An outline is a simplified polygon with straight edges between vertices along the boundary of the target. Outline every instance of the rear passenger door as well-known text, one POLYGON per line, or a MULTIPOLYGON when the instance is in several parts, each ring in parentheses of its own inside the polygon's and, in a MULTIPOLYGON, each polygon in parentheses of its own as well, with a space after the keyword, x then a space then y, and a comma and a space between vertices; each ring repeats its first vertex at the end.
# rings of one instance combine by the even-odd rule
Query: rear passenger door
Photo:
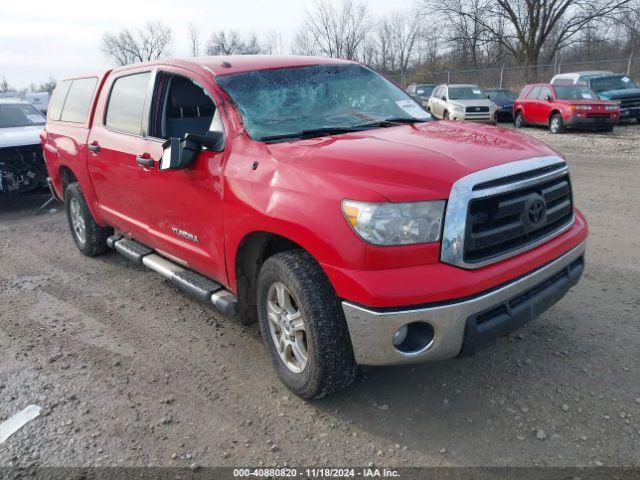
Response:
POLYGON ((540 109, 538 96, 541 88, 539 85, 537 85, 530 89, 528 94, 525 100, 525 118, 528 123, 540 123, 540 109))
POLYGON ((109 79, 102 91, 95 114, 94 125, 88 137, 88 156, 87 163, 98 201, 98 206, 102 215, 112 225, 144 242, 149 240, 148 223, 153 206, 142 195, 139 186, 142 166, 137 163, 137 159, 147 151, 147 141, 144 137, 144 123, 148 115, 149 103, 151 95, 149 91, 153 84, 151 68, 142 70, 127 70, 109 79))

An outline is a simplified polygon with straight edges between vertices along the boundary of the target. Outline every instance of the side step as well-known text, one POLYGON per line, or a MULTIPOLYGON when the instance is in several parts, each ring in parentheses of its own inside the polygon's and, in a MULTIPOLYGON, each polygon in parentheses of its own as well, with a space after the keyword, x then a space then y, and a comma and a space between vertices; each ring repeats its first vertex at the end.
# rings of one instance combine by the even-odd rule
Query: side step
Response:
POLYGON ((181 290, 204 302, 211 302, 217 310, 226 315, 231 316, 237 314, 237 299, 233 294, 224 289, 222 285, 192 270, 183 267, 157 254, 150 248, 134 240, 125 238, 117 234, 107 238, 107 245, 131 261, 145 266, 161 274, 181 290))

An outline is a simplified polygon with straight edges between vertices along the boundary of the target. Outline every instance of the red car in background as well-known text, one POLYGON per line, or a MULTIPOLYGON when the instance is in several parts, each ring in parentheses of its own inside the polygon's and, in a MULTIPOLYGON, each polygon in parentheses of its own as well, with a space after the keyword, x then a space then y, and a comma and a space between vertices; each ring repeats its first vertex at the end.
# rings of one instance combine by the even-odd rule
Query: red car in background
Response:
POLYGON ((569 85, 565 86, 546 84, 532 84, 524 87, 514 104, 514 122, 516 127, 520 128, 528 124, 548 126, 552 133, 561 133, 567 128, 576 128, 595 129, 611 131, 620 118, 620 106, 615 102, 600 100, 594 92, 586 86, 576 85, 569 85))

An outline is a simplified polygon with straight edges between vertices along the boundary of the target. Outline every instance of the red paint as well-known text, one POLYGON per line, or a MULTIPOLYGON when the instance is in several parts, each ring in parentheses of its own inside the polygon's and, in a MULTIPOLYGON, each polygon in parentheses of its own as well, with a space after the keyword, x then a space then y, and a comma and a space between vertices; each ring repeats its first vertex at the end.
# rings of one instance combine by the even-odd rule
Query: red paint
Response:
POLYGON ((343 199, 367 201, 410 201, 448 198, 453 182, 472 172, 527 157, 554 155, 554 151, 539 141, 510 130, 481 125, 440 121, 267 145, 250 139, 244 132, 239 113, 214 81, 216 75, 256 69, 329 63, 335 60, 294 57, 228 57, 231 68, 224 67, 220 59, 209 57, 192 61, 170 60, 120 68, 102 75, 89 121, 84 126, 49 120, 43 138, 47 166, 57 193, 62 195, 61 167, 69 169, 77 177, 96 221, 113 227, 215 279, 236 292, 235 260, 240 244, 251 232, 268 232, 286 237, 311 253, 323 267, 339 296, 367 306, 403 306, 467 296, 511 280, 561 255, 587 237, 587 224, 579 213, 572 230, 528 252, 473 272, 439 263, 439 244, 392 247, 376 247, 365 244, 352 230, 343 217, 340 206, 343 199), (159 172, 156 165, 162 154, 162 141, 109 131, 103 124, 109 90, 116 77, 157 68, 192 78, 210 93, 221 112, 227 136, 226 149, 222 153, 202 152, 187 170, 159 172), (197 244, 173 234, 172 225, 199 236, 197 244), (154 168, 144 168, 135 162, 139 154, 157 160, 154 168), (87 144, 97 142, 101 152, 89 152, 87 144))

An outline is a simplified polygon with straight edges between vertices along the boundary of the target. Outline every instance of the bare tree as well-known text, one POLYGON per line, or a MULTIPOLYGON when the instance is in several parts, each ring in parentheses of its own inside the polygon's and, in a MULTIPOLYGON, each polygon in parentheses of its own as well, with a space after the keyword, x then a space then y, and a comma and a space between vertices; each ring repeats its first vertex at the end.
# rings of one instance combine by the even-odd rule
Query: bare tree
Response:
POLYGON ((423 23, 415 11, 408 10, 393 13, 381 20, 377 28, 378 50, 379 56, 378 67, 387 71, 398 71, 401 76, 401 83, 405 84, 408 71, 418 56, 418 48, 423 35, 423 23))
POLYGON ((165 25, 160 22, 149 22, 143 28, 133 31, 126 28, 121 29, 118 33, 105 33, 102 39, 102 50, 107 57, 113 60, 116 64, 121 65, 158 59, 159 58, 166 57, 169 53, 173 35, 170 27, 165 25))
POLYGON ((191 51, 192 57, 196 57, 199 55, 200 47, 199 29, 194 23, 190 23, 187 27, 189 39, 189 43, 191 51))
POLYGON ((255 33, 252 33, 245 37, 235 30, 214 32, 211 36, 206 51, 207 55, 250 55, 263 53, 263 50, 255 33))
POLYGON ((462 34, 470 40, 490 43, 503 49, 507 52, 520 64, 531 67, 534 74, 537 65, 541 60, 550 61, 559 49, 564 48, 577 42, 586 26, 608 19, 635 4, 638 0, 449 0, 422 0, 423 6, 427 9, 441 12, 451 21, 459 27, 463 24, 473 26, 472 30, 462 34))
POLYGON ((270 55, 282 55, 286 53, 286 48, 281 34, 274 30, 269 30, 263 37, 261 44, 262 53, 270 55))
POLYGON ((9 84, 5 76, 2 76, 2 78, 0 81, 0 93, 7 93, 15 91, 13 87, 9 84))
POLYGON ((305 19, 296 36, 293 49, 294 53, 307 54, 319 54, 334 58, 359 59, 361 55, 361 49, 366 43, 372 24, 371 15, 365 3, 360 3, 354 0, 342 0, 340 4, 333 0, 317 0, 311 10, 306 11, 305 19))

